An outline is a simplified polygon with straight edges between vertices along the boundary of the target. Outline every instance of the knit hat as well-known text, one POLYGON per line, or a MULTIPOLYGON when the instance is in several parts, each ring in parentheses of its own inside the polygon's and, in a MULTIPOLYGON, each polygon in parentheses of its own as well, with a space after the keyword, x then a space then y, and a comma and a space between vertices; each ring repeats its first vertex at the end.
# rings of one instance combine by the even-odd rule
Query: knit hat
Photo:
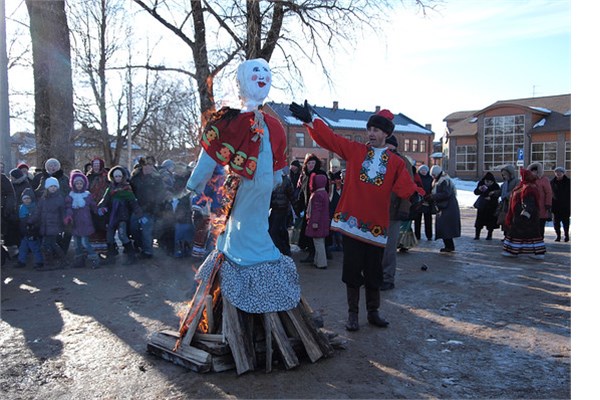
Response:
POLYGON ((301 164, 298 160, 294 160, 291 162, 291 166, 296 166, 297 168, 301 168, 301 164))
POLYGON ((367 124, 367 128, 373 127, 378 128, 385 132, 388 136, 392 134, 395 128, 395 125, 393 121, 394 116, 388 109, 383 109, 377 113, 370 116, 367 124))
POLYGON ((429 173, 429 167, 426 165, 425 164, 421 165, 418 169, 418 172, 424 171, 424 175, 425 174, 429 173))
POLYGON ((50 177, 45 180, 44 188, 47 189, 51 186, 55 186, 58 188, 60 187, 57 179, 53 177, 50 177))
POLYGON ((75 182, 77 179, 81 179, 83 181, 84 185, 82 191, 84 191, 88 189, 88 187, 89 183, 87 178, 83 172, 79 170, 76 169, 71 172, 69 182, 70 186, 73 191, 77 191, 75 189, 75 182))
POLYGON ((175 164, 173 160, 167 159, 168 160, 164 160, 161 165, 162 168, 168 169, 175 166, 175 164))
POLYGON ((564 167, 559 167, 561 166, 557 167, 554 170, 554 172, 558 172, 565 173, 566 171, 564 167))
POLYGON ((431 169, 430 174, 433 178, 437 178, 443 171, 442 167, 438 165, 434 165, 431 169))
POLYGON ((26 197, 29 197, 32 201, 35 200, 35 196, 34 191, 30 188, 25 188, 22 193, 21 196, 21 200, 26 197))
POLYGON ((53 164, 57 165, 57 169, 59 169, 61 168, 61 164, 60 163, 57 159, 53 158, 49 158, 45 163, 45 169, 48 170, 48 167, 53 164))
POLYGON ((386 144, 390 144, 396 148, 398 147, 398 143, 397 138, 393 135, 391 135, 387 137, 385 141, 386 144))
POLYGON ((339 159, 338 159, 334 157, 334 158, 331 159, 329 163, 330 167, 331 168, 335 167, 339 168, 341 167, 341 163, 340 163, 339 159))
POLYGON ((488 180, 493 181, 495 182, 496 180, 494 176, 491 172, 488 172, 484 175, 483 180, 488 180))
POLYGON ((21 163, 17 165, 17 168, 20 169, 24 168, 28 170, 29 170, 29 166, 25 163, 21 163))

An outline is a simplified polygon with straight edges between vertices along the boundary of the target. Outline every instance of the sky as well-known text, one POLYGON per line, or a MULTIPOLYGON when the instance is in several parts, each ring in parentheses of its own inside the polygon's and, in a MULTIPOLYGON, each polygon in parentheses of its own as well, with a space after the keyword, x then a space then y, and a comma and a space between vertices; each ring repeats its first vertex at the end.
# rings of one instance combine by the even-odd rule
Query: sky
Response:
MULTIPOLYGON (((294 94, 296 102, 307 98, 312 105, 328 106, 339 100, 339 108, 373 110, 378 106, 402 113, 422 125, 431 124, 438 140, 445 132, 444 118, 455 111, 478 110, 500 100, 567 94, 571 92, 571 2, 567 0, 448 0, 437 5, 436 11, 428 10, 426 18, 417 13, 412 1, 405 1, 406 7, 399 7, 390 17, 391 21, 383 26, 385 33, 380 36, 369 35, 356 43, 355 51, 335 54, 333 76, 335 86, 331 89, 320 75, 316 66, 307 66, 306 90, 294 94)), ((273 101, 289 101, 289 94, 272 91, 273 101)))

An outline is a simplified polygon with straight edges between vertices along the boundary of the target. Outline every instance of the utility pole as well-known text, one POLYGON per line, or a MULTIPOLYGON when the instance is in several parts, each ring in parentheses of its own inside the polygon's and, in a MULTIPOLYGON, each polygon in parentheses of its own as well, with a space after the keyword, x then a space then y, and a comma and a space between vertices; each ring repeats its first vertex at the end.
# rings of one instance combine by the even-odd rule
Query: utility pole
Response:
POLYGON ((11 153, 10 138, 10 116, 8 90, 8 62, 6 40, 5 7, 5 0, 0 0, 0 145, 1 151, 0 158, 5 164, 6 172, 13 168, 13 162, 11 153))
POLYGON ((133 168, 132 161, 132 126, 131 128, 132 120, 132 90, 131 67, 131 62, 128 65, 128 99, 127 108, 128 112, 127 137, 128 161, 128 168, 131 172, 133 168))

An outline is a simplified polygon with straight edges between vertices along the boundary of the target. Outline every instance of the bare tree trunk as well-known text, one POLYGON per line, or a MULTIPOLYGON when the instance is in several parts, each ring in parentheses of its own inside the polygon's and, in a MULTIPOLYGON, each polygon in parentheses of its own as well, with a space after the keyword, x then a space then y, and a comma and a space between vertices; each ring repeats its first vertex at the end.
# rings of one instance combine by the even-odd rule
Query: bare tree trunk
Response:
POLYGON ((42 166, 47 158, 56 158, 61 162, 62 168, 65 172, 71 170, 74 166, 74 150, 72 142, 74 126, 73 103, 73 88, 71 72, 70 40, 64 1, 45 1, 25 0, 30 18, 30 30, 32 41, 32 46, 35 100, 34 122, 37 148, 37 164, 42 166))
POLYGON ((195 66, 195 74, 198 87, 201 108, 202 118, 201 122, 203 126, 215 108, 213 85, 213 77, 210 70, 206 41, 206 29, 201 1, 190 0, 194 27, 194 41, 196 45, 192 47, 195 66))

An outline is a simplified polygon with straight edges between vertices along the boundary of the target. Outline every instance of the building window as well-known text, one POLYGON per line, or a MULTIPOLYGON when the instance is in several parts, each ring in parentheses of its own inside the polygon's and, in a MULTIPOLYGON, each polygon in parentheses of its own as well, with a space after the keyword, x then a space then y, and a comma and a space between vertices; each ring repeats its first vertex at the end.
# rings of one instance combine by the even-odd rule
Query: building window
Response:
POLYGON ((518 150, 523 148, 525 128, 525 115, 513 115, 511 116, 501 116, 484 118, 484 126, 483 139, 484 143, 483 152, 483 168, 488 171, 493 170, 499 170, 506 164, 516 164, 518 150))
POLYGON ((456 171, 476 171, 477 159, 477 149, 476 145, 463 145, 461 146, 456 146, 455 157, 456 167, 456 171))
POLYGON ((565 163, 564 167, 567 171, 571 171, 571 142, 565 142, 565 163))
POLYGON ((404 139, 404 144, 403 148, 404 150, 402 151, 406 152, 409 152, 410 150, 410 139, 404 139))
POLYGON ((319 146, 313 139, 312 141, 312 147, 314 148, 318 148, 319 146))
POLYGON ((304 133, 297 133, 295 134, 296 138, 296 145, 299 147, 304 147, 305 145, 305 138, 304 133))
POLYGON ((553 171, 556 166, 557 162, 557 142, 544 142, 542 143, 532 143, 531 148, 531 162, 537 162, 542 164, 544 168, 544 171, 553 171))
POLYGON ((418 150, 418 140, 416 139, 412 139, 412 147, 411 151, 413 152, 417 152, 418 150))
POLYGON ((421 153, 425 153, 426 151, 426 141, 424 140, 420 140, 419 143, 419 152, 421 153))
POLYGON ((352 135, 349 135, 347 134, 342 136, 346 137, 345 138, 351 141, 352 139, 352 135))
POLYGON ((354 137, 354 141, 359 142, 357 143, 361 143, 363 142, 363 138, 362 135, 355 135, 354 137))

